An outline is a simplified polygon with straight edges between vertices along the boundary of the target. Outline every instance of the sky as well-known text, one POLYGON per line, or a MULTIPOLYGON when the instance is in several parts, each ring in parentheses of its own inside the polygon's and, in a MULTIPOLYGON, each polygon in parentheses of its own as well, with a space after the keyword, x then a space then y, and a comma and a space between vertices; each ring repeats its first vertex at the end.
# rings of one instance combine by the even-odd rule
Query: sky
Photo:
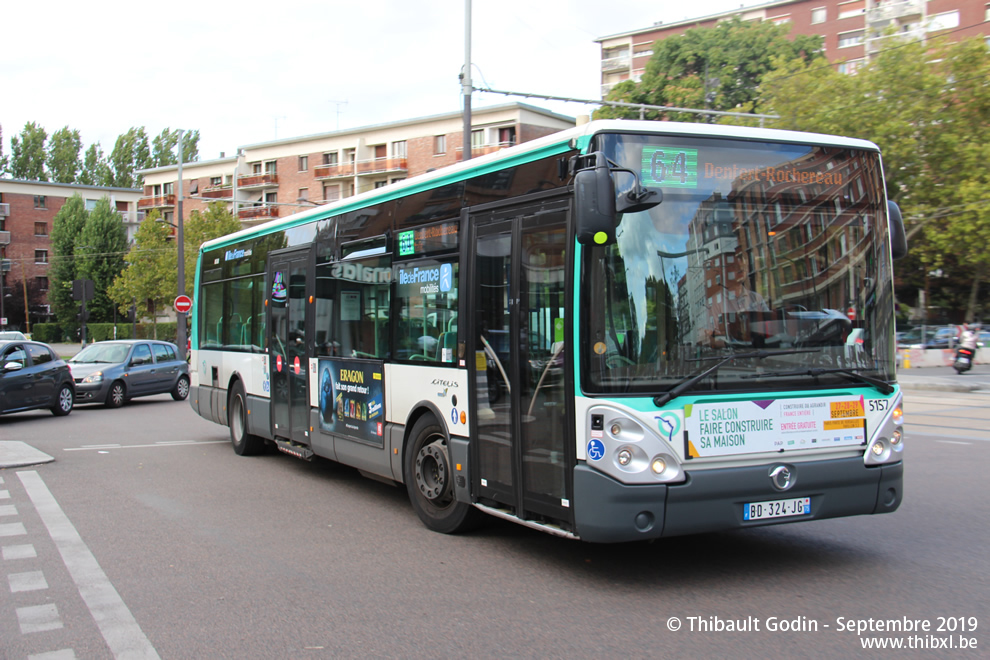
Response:
MULTIPOLYGON (((465 0, 242 0, 236 3, 178 0, 162 3, 104 0, 83 3, 58 0, 37 6, 30 2, 9 3, 4 9, 4 44, 0 52, 0 121, 3 132, 3 154, 10 155, 10 139, 33 120, 50 134, 66 126, 80 131, 84 151, 96 141, 108 156, 118 135, 142 125, 151 139, 166 129, 200 130, 200 160, 231 156, 239 146, 462 111, 463 103, 458 76, 465 62, 465 0)), ((689 4, 630 0, 471 0, 471 55, 473 86, 582 99, 600 99, 600 47, 596 38, 757 4, 757 0, 698 0, 689 4)), ((588 114, 597 106, 473 92, 472 108, 521 101, 569 116, 588 114)))

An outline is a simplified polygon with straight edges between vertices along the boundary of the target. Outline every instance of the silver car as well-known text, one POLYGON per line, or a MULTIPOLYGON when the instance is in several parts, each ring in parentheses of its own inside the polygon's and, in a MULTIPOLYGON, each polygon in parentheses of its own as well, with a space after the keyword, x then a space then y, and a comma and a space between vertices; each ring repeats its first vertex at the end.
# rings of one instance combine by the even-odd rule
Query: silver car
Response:
POLYGON ((169 342, 153 340, 116 340, 99 342, 89 345, 68 361, 75 385, 76 403, 104 403, 109 407, 121 407, 128 399, 169 392, 174 400, 184 400, 188 397, 190 382, 188 364, 179 357, 177 347, 169 342))

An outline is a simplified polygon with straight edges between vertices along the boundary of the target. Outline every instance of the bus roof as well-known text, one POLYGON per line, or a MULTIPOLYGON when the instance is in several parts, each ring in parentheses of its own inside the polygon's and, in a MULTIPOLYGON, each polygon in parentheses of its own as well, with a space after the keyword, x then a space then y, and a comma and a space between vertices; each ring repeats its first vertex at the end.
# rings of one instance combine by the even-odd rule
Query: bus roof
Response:
POLYGON ((230 245, 247 239, 290 228, 412 194, 429 190, 574 149, 585 150, 594 135, 601 133, 634 133, 678 136, 717 137, 744 140, 833 146, 880 151, 874 143, 861 139, 795 131, 714 124, 628 120, 597 120, 502 150, 429 172, 396 183, 251 227, 206 242, 199 248, 202 252, 230 245))

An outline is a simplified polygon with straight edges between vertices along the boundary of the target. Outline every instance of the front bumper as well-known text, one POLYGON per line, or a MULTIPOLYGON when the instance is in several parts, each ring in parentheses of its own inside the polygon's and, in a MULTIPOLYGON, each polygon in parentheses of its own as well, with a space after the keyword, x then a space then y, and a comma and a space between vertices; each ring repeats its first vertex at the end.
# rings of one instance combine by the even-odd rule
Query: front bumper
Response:
POLYGON ((686 482, 667 485, 627 485, 583 464, 576 466, 574 476, 574 502, 576 531, 583 540, 593 542, 620 542, 856 515, 892 512, 898 508, 902 498, 903 462, 867 467, 859 457, 786 464, 795 474, 792 487, 783 492, 773 487, 769 474, 778 462, 758 466, 707 470, 686 470, 686 482), (811 513, 807 515, 755 521, 743 521, 743 504, 800 497, 811 497, 811 513))
POLYGON ((109 389, 110 381, 105 380, 95 383, 74 382, 75 392, 75 402, 78 404, 95 402, 102 403, 106 401, 107 395, 109 389))

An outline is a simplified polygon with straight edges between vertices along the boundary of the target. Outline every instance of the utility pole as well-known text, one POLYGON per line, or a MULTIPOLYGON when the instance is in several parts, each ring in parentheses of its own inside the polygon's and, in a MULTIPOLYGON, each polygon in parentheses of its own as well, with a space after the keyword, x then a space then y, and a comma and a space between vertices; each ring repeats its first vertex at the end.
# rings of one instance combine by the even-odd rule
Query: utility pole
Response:
MULTIPOLYGON (((183 154, 183 139, 184 133, 183 129, 178 129, 178 182, 177 205, 177 247, 178 255, 177 286, 178 290, 177 297, 185 294, 183 211, 183 180, 182 176, 183 154)), ((185 360, 187 339, 186 324, 186 313, 176 311, 177 329, 177 341, 180 359, 185 360)))
POLYGON ((471 0, 465 0, 465 61, 461 77, 464 100, 463 121, 463 161, 471 160, 471 97, 473 86, 471 79, 471 0))

